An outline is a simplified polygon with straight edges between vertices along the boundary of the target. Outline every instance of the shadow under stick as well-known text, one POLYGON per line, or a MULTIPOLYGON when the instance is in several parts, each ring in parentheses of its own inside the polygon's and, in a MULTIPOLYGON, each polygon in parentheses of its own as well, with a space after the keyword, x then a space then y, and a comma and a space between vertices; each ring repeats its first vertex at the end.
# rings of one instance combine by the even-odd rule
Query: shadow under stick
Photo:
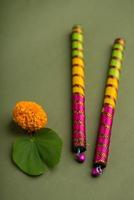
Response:
POLYGON ((110 140, 111 136, 111 132, 114 115, 116 102, 117 98, 119 81, 120 75, 120 71, 122 66, 123 54, 125 43, 124 39, 120 38, 119 38, 117 39, 116 39, 113 45, 112 51, 112 55, 109 68, 108 77, 107 79, 105 93, 104 98, 101 115, 100 118, 100 123, 99 127, 97 140, 94 158, 94 165, 92 171, 92 175, 94 176, 98 176, 102 173, 104 168, 106 167, 109 153, 110 140))

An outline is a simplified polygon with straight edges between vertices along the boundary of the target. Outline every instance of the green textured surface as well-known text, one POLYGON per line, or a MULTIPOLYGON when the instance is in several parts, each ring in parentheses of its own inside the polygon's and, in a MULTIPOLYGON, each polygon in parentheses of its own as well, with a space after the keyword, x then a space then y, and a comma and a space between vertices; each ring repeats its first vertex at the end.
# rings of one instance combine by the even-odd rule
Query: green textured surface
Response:
POLYGON ((83 48, 83 42, 82 44, 78 42, 74 41, 73 43, 72 41, 72 48, 78 48, 82 50, 83 48))
POLYGON ((110 65, 113 66, 117 65, 115 66, 119 68, 123 67, 119 65, 121 65, 121 62, 114 59, 111 59, 110 61, 110 65))
POLYGON ((100 1, 94 0, 55 0, 0 0, 0 199, 3 200, 72 200, 76 199, 79 200, 134 200, 134 191, 133 187, 134 177, 133 167, 134 163, 134 135, 133 131, 134 109, 133 105, 134 99, 133 84, 134 68, 133 64, 134 40, 134 30, 133 26, 134 12, 134 1, 130 0, 104 0, 100 1), (64 142, 61 162, 55 169, 37 178, 32 178, 19 171, 12 163, 10 159, 10 152, 12 143, 16 137, 18 132, 11 122, 11 110, 15 103, 20 100, 33 100, 45 107, 49 117, 49 121, 48 126, 58 132, 64 142), (97 179, 93 179, 90 175, 98 122, 104 90, 104 86, 110 55, 111 45, 116 37, 124 37, 127 42, 124 65, 122 69, 121 79, 119 89, 119 97, 117 103, 117 110, 114 121, 111 148, 111 152, 108 165, 103 176, 97 179), (73 25, 78 23, 83 26, 85 33, 85 50, 86 72, 86 101, 88 149, 86 162, 82 165, 77 164, 74 160, 70 150, 71 121, 70 104, 70 53, 69 34, 73 25))
POLYGON ((72 40, 78 40, 82 42, 83 40, 83 35, 82 35, 78 33, 73 33, 72 36, 72 40))
POLYGON ((75 50, 72 50, 72 54, 73 58, 75 56, 81 56, 79 57, 83 58, 83 52, 75 50))
POLYGON ((111 68, 111 70, 110 68, 108 74, 115 77, 119 80, 120 78, 120 74, 119 70, 115 68, 111 68))
POLYGON ((113 58, 115 56, 116 58, 116 56, 120 59, 122 60, 123 56, 122 57, 122 52, 118 50, 113 50, 112 54, 113 58))

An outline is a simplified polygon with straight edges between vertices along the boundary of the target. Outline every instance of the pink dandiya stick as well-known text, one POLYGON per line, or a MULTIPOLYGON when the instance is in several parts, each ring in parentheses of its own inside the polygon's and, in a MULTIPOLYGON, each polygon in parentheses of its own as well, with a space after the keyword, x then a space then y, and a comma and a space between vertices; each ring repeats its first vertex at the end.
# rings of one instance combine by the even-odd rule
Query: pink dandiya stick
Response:
POLYGON ((111 134, 112 127, 115 110, 116 100, 117 100, 118 88, 120 72, 122 66, 123 54, 125 43, 124 39, 119 38, 117 39, 116 39, 113 45, 112 51, 112 55, 109 68, 108 77, 107 79, 105 92, 101 115, 100 118, 100 123, 99 127, 98 134, 95 151, 92 173, 93 176, 98 176, 102 174, 104 168, 106 167, 109 154, 109 150, 111 134))
POLYGON ((75 159, 80 163, 84 162, 85 158, 86 142, 86 137, 85 118, 85 89, 84 70, 84 64, 83 45, 83 32, 81 27, 77 25, 73 27, 71 36, 72 56, 72 148, 75 155, 75 159))

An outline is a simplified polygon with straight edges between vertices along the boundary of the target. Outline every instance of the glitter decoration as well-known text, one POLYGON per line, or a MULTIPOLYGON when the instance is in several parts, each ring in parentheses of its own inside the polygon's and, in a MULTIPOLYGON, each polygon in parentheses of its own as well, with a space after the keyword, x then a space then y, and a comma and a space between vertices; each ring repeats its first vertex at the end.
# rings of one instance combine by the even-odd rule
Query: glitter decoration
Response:
POLYGON ((77 25, 73 27, 71 37, 72 58, 72 116, 73 120, 72 127, 73 131, 72 136, 72 140, 73 152, 75 153, 75 157, 77 161, 82 163, 85 159, 85 155, 84 153, 86 149, 86 137, 85 118, 85 89, 84 70, 84 64, 83 45, 83 32, 81 26, 77 25))
POLYGON ((113 121, 115 110, 116 102, 117 98, 119 81, 121 68, 122 66, 123 54, 125 43, 124 39, 120 38, 116 39, 113 45, 112 51, 112 55, 109 68, 108 77, 107 79, 103 105, 101 114, 100 119, 100 123, 99 127, 97 140, 94 158, 94 166, 92 171, 92 175, 94 176, 98 176, 102 174, 104 168, 106 167, 109 153, 110 140, 111 136, 111 132, 113 121))

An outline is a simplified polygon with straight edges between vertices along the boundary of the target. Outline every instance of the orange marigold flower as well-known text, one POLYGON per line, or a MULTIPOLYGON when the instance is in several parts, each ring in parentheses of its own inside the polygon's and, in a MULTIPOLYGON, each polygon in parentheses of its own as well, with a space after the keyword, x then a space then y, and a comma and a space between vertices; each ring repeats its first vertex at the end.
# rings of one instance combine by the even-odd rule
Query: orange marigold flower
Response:
POLYGON ((23 129, 29 132, 33 132, 37 130, 45 127, 47 123, 48 119, 47 120, 47 115, 46 113, 40 105, 34 102, 28 101, 21 101, 16 104, 13 110, 13 120, 23 129))

